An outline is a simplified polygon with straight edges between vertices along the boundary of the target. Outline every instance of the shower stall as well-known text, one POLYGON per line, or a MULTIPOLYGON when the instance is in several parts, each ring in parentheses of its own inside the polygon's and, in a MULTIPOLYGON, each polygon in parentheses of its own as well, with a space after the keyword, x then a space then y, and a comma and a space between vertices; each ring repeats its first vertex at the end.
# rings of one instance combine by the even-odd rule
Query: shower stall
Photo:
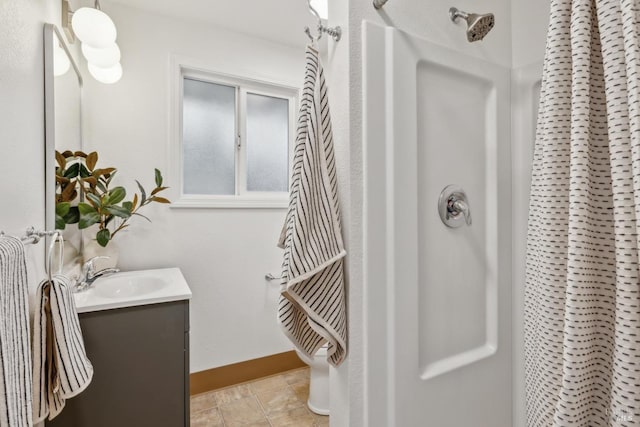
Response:
POLYGON ((389 2, 380 18, 362 22, 364 181, 365 288, 366 386, 365 426, 414 426, 619 426, 636 425, 640 417, 640 375, 637 330, 640 324, 638 216, 640 211, 640 80, 640 23, 638 2, 552 0, 549 6, 507 2, 511 20, 500 14, 473 14, 450 7, 450 18, 466 30, 467 41, 492 40, 462 46, 433 16, 444 4, 413 19, 401 19, 389 2), (508 62, 495 57, 501 40, 494 36, 501 24, 510 26, 508 62), (414 25, 420 17, 432 25, 427 29, 414 25), (545 60, 543 39, 550 19, 545 60))
MULTIPOLYGON (((385 392, 368 397, 379 402, 370 406, 374 412, 367 426, 511 426, 511 266, 510 107, 510 69, 430 42, 397 29, 364 23, 364 139, 367 143, 365 162, 365 222, 370 236, 379 234, 383 260, 370 257, 366 267, 370 334, 377 336, 368 362, 387 373, 376 388, 385 392)), ((470 39, 480 37, 474 32, 491 30, 493 17, 468 14, 470 39)))

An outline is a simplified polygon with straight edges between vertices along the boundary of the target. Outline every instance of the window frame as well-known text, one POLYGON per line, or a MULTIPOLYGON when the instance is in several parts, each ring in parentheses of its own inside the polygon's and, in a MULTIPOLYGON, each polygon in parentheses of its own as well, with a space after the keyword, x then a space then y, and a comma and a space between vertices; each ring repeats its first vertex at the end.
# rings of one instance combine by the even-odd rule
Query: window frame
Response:
POLYGON ((246 73, 242 75, 225 73, 194 64, 188 64, 174 57, 172 63, 174 70, 172 78, 171 122, 174 128, 170 135, 170 175, 176 194, 171 205, 172 208, 286 208, 288 204, 288 192, 260 192, 247 190, 247 141, 246 137, 247 97, 248 93, 285 99, 289 102, 289 132, 287 173, 288 185, 290 185, 290 173, 295 140, 295 116, 299 98, 299 88, 286 83, 256 77, 246 73), (185 78, 234 87, 236 92, 236 109, 235 126, 236 130, 235 153, 235 195, 185 194, 183 174, 184 163, 183 154, 183 108, 184 82, 185 78))

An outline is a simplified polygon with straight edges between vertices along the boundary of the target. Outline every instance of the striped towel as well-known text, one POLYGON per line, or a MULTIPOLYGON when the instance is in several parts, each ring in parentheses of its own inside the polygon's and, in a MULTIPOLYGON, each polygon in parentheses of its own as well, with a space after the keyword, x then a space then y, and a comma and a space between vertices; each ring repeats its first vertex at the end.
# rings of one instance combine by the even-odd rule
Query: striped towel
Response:
POLYGON ((48 415, 51 420, 64 409, 65 400, 79 394, 90 384, 93 374, 93 368, 86 355, 81 329, 70 284, 64 276, 56 276, 52 281, 46 280, 39 285, 36 295, 36 310, 34 320, 34 340, 33 349, 34 371, 33 379, 34 387, 34 422, 42 422, 48 415))
POLYGON ((327 358, 329 363, 337 367, 346 357, 347 326, 343 262, 345 255, 339 215, 335 161, 326 85, 317 50, 307 46, 304 85, 300 107, 293 165, 289 208, 279 244, 284 250, 283 273, 283 286, 279 302, 278 317, 284 332, 305 356, 312 358, 321 346, 328 342, 327 358))
POLYGON ((30 350, 28 295, 28 287, 24 245, 20 240, 7 236, 0 236, 0 427, 17 427, 32 426, 32 380, 30 350))

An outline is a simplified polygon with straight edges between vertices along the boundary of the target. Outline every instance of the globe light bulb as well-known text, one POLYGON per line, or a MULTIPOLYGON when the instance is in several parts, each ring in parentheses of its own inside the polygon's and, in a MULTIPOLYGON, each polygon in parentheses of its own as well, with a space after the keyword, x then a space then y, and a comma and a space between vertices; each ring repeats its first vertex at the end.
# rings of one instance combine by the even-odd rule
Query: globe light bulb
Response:
POLYGON ((97 9, 87 7, 83 7, 73 13, 72 22, 72 28, 75 34, 83 43, 95 48, 107 48, 116 41, 117 33, 115 25, 109 16, 103 12, 97 9))
POLYGON ((81 48, 82 52, 88 63, 92 64, 101 68, 109 68, 115 66, 121 60, 121 53, 118 45, 114 43, 104 48, 96 48, 88 44, 83 43, 81 48))
POLYGON ((95 65, 89 62, 88 67, 89 73, 98 81, 105 84, 111 84, 115 83, 120 80, 123 74, 123 70, 121 64, 119 63, 112 67, 108 68, 102 68, 95 65))

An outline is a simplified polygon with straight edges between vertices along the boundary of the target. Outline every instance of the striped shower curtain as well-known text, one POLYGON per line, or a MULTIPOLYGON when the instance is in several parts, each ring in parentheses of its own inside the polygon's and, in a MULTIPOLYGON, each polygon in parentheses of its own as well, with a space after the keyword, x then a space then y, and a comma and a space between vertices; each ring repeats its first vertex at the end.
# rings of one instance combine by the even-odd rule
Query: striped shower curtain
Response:
POLYGON ((527 417, 529 426, 640 426, 640 281, 638 251, 640 242, 640 0, 552 0, 534 157, 528 232, 525 301, 525 340, 527 417))

